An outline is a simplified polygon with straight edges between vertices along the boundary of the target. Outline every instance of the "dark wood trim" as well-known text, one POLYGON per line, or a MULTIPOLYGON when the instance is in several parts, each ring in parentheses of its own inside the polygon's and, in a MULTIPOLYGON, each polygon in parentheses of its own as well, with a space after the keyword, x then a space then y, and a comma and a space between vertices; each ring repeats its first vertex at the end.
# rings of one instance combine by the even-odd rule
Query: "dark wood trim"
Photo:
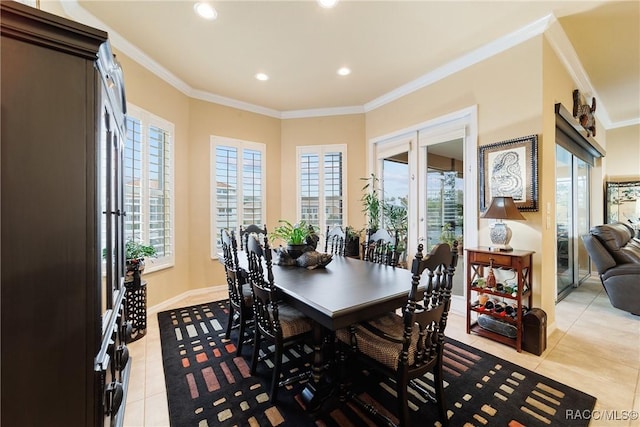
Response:
POLYGON ((604 157, 606 154, 605 149, 601 147, 593 137, 587 137, 584 129, 571 114, 570 112, 559 103, 555 104, 556 122, 556 129, 562 132, 572 141, 594 158, 604 157))
POLYGON ((106 32, 48 13, 14 1, 0 1, 1 35, 5 36, 79 56, 89 59, 95 60, 99 46, 106 41, 108 36, 106 32))

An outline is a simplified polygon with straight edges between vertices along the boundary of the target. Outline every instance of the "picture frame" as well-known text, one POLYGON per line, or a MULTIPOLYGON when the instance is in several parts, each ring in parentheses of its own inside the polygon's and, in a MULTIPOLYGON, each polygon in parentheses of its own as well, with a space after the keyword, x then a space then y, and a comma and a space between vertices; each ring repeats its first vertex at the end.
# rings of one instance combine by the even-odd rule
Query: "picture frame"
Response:
POLYGON ((640 230, 640 180, 632 181, 607 181, 605 184, 605 223, 625 222, 634 228, 640 230))
POLYGON ((538 211, 538 135, 530 135, 479 147, 480 209, 483 213, 490 204, 493 197, 500 196, 511 196, 520 211, 538 211))

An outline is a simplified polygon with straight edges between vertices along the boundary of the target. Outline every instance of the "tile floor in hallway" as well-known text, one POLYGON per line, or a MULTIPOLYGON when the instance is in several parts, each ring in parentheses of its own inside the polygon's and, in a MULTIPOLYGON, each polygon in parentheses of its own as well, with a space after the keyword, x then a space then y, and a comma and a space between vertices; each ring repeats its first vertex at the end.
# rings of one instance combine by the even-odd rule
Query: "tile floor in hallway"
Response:
MULTIPOLYGON (((548 338, 547 349, 539 356, 523 352, 518 354, 513 348, 473 335, 466 335, 465 315, 451 311, 446 335, 595 396, 597 401, 594 414, 610 419, 592 419, 589 425, 593 427, 609 426, 624 427, 640 426, 640 420, 630 420, 631 411, 640 412, 640 316, 635 316, 612 307, 598 279, 591 279, 573 292, 556 306, 556 327, 548 338)), ((169 422, 156 309, 149 308, 147 336, 128 345, 134 362, 129 386, 125 414, 125 426, 134 427, 169 426, 169 422)), ((162 306, 161 311, 226 298, 226 286, 219 286, 183 298, 162 306)))

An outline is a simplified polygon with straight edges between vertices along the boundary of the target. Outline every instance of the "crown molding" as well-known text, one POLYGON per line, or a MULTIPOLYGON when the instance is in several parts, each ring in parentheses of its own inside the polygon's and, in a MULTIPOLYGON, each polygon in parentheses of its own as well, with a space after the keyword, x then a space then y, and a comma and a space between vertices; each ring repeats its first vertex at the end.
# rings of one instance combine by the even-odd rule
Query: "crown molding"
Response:
MULTIPOLYGON (((543 33, 581 92, 586 97, 594 97, 599 98, 566 34, 553 13, 547 15, 511 33, 497 39, 375 99, 360 106, 354 106, 300 110, 280 111, 214 94, 193 88, 158 63, 107 25, 81 7, 76 0, 66 0, 60 2, 66 14, 77 21, 106 31, 113 46, 187 96, 198 99, 234 108, 281 119, 289 119, 358 114, 362 114, 376 109, 425 87, 435 83, 451 75, 509 49, 543 33)), ((600 101, 595 115, 605 129, 610 129, 640 124, 640 118, 612 123, 604 104, 600 101)))
POLYGON ((538 35, 542 34, 546 29, 551 21, 555 19, 553 15, 549 14, 513 32, 491 42, 436 69, 386 94, 367 103, 364 108, 366 112, 373 110, 425 87, 435 83, 449 76, 511 48, 538 35))
MULTIPOLYGON (((554 18, 547 31, 543 34, 575 83, 578 89, 586 99, 593 97, 600 99, 580 61, 578 56, 563 28, 555 17, 554 18)), ((606 108, 600 101, 596 110, 595 115, 606 130, 614 127, 606 108)), ((617 123, 615 127, 621 127, 617 123)))
POLYGON ((342 115, 365 114, 364 106, 349 106, 345 107, 322 108, 318 109, 297 110, 285 111, 281 114, 282 119, 290 119, 303 118, 316 117, 331 116, 342 115))
POLYGON ((190 89, 188 96, 205 101, 214 103, 234 108, 268 116, 280 119, 282 116, 282 112, 272 109, 222 96, 210 93, 202 90, 190 89))

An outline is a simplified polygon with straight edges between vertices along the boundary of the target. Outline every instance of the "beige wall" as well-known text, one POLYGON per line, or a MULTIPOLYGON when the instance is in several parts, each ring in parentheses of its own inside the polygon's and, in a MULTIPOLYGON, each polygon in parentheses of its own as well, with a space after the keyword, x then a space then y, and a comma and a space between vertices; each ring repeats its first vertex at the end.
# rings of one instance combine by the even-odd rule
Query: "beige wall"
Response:
POLYGON ((274 118, 190 98, 154 75, 121 53, 115 52, 122 65, 125 78, 127 101, 175 124, 174 142, 175 194, 175 266, 154 272, 144 272, 148 285, 148 305, 153 306, 190 290, 226 283, 223 269, 219 262, 210 256, 210 137, 214 135, 265 143, 267 148, 266 159, 269 164, 267 179, 268 192, 271 196, 267 204, 267 223, 275 222, 280 216, 281 207, 277 196, 280 192, 280 157, 281 121, 274 118))
MULTIPOLYGON (((114 51, 122 66, 125 82, 127 102, 135 105, 174 124, 175 128, 174 140, 175 204, 175 266, 155 272, 145 272, 145 278, 148 283, 147 292, 148 304, 152 306, 182 293, 193 287, 190 282, 189 255, 190 251, 189 203, 189 187, 188 172, 190 167, 189 98, 120 52, 114 51)), ((146 270, 153 269, 153 262, 149 262, 146 270)))
POLYGON ((218 260, 211 258, 210 195, 210 136, 220 136, 266 144, 267 179, 267 224, 275 223, 280 216, 279 198, 281 183, 281 120, 199 100, 190 99, 190 118, 189 127, 191 136, 189 158, 189 170, 187 175, 190 212, 188 219, 190 227, 189 237, 190 289, 225 284, 224 271, 218 260))
MULTIPOLYGON (((542 135, 542 37, 537 37, 489 59, 457 73, 445 79, 368 113, 366 123, 368 140, 386 134, 478 104, 478 136, 479 146, 533 134, 542 135)), ((548 299, 542 295, 549 293, 548 289, 555 281, 544 280, 541 276, 542 245, 541 240, 541 212, 523 212, 526 221, 508 223, 513 230, 512 247, 535 251, 533 262, 534 305, 542 308, 553 316, 553 303, 540 304, 548 299)), ((479 245, 489 245, 489 221, 480 219, 478 224, 464 224, 467 227, 479 226, 479 245)))
MULTIPOLYGON (((365 183, 358 178, 366 177, 366 165, 364 135, 364 114, 296 119, 287 119, 282 121, 282 165, 290 165, 283 168, 282 185, 280 191, 282 219, 286 219, 292 221, 296 220, 296 146, 336 144, 345 144, 347 148, 347 160, 346 169, 348 173, 346 202, 347 216, 347 224, 356 229, 364 228, 365 221, 360 200, 361 194, 361 189, 365 183)), ((278 217, 270 226, 276 226, 278 217)))
POLYGON ((605 180, 613 181, 640 180, 640 125, 634 125, 607 131, 607 140, 606 155, 604 160, 606 163, 606 171, 605 180))

